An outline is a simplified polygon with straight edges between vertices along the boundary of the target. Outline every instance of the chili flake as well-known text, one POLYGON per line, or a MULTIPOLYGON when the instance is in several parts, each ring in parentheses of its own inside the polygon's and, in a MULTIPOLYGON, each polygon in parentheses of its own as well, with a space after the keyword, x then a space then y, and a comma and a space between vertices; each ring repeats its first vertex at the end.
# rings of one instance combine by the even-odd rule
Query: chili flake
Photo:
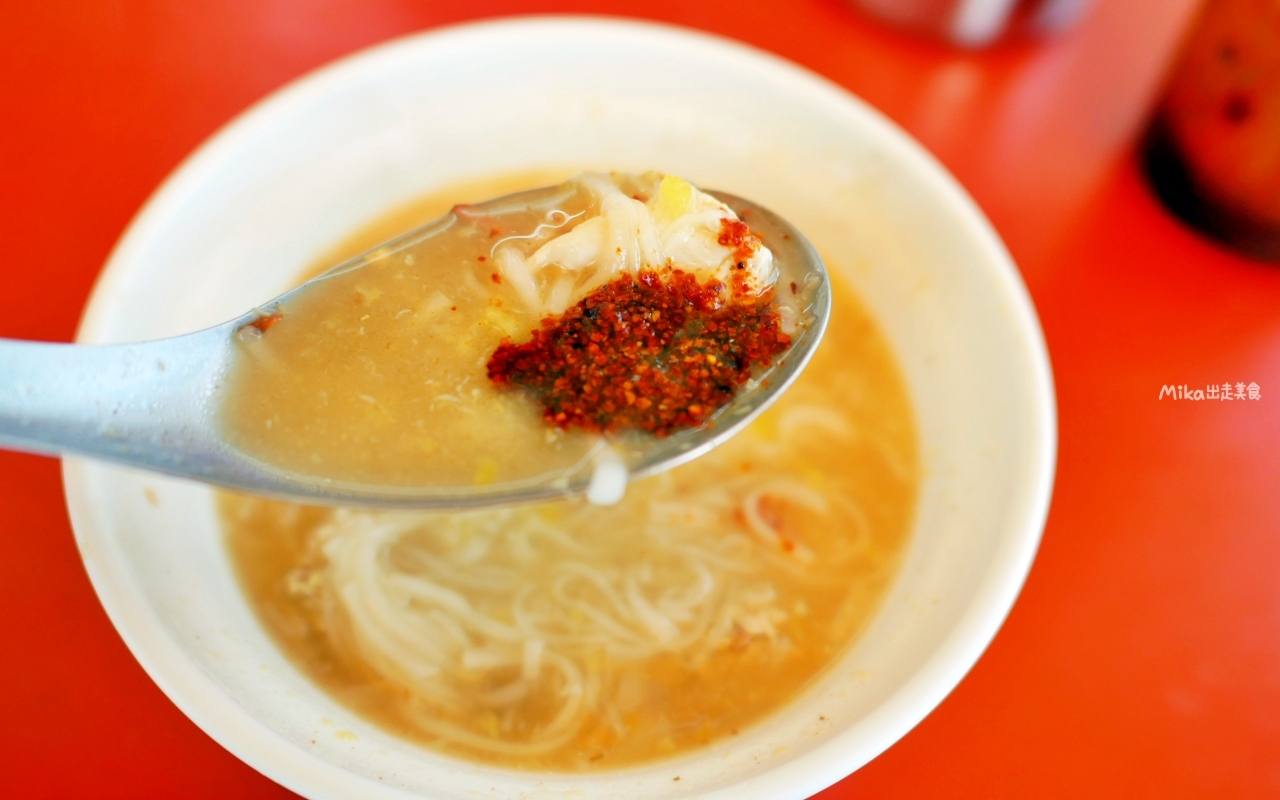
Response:
POLYGON ((737 263, 737 268, 742 270, 744 261, 749 260, 759 246, 760 241, 751 231, 748 225, 740 219, 725 218, 721 220, 721 230, 717 240, 719 244, 734 250, 734 258, 737 263))
POLYGON ((260 317, 245 326, 255 328, 259 333, 265 333, 278 322, 283 318, 282 314, 276 313, 269 315, 260 317))
POLYGON ((559 428, 577 427, 595 433, 638 428, 661 437, 681 429, 701 426, 719 409, 728 403, 757 367, 765 367, 791 344, 788 336, 780 331, 778 314, 770 308, 771 293, 727 303, 725 287, 714 279, 701 285, 693 275, 679 270, 641 271, 638 275, 624 274, 598 288, 559 317, 547 317, 528 343, 516 344, 505 338, 488 361, 488 377, 498 386, 520 387, 532 392, 542 404, 544 421, 559 428))

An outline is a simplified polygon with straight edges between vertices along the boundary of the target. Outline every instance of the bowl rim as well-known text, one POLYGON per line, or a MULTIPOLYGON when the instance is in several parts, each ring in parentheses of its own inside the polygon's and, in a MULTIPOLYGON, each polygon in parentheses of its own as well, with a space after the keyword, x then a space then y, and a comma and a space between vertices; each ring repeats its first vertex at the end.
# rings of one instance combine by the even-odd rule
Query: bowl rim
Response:
MULTIPOLYGON (((247 141, 277 115, 403 53, 439 43, 554 29, 592 35, 628 36, 698 50, 701 54, 746 65, 830 106, 855 110, 882 146, 894 150, 970 233, 1034 367, 1028 383, 1034 435, 1025 450, 1034 452, 1032 480, 1010 506, 1007 529, 1021 534, 1000 539, 964 613, 916 672, 856 725, 836 734, 806 752, 748 780, 753 795, 803 798, 834 784, 879 755, 927 716, 963 679, 995 637, 1025 582, 1040 542, 1053 489, 1057 452, 1057 414, 1053 377, 1042 329, 1022 277, 991 223, 948 170, 896 123, 837 83, 777 55, 722 36, 665 23, 595 15, 529 15, 453 24, 402 35, 340 57, 276 89, 228 121, 191 153, 163 181, 129 223, 95 283, 76 333, 76 342, 93 341, 109 309, 104 298, 117 293, 129 263, 156 231, 164 228, 178 201, 218 168, 219 159, 247 141), (879 732, 867 741, 853 742, 866 724, 879 732)), ((309 798, 377 797, 408 798, 420 795, 368 779, 308 752, 279 735, 227 697, 171 637, 141 592, 118 580, 124 557, 100 551, 82 532, 89 527, 84 515, 89 497, 88 462, 68 457, 63 463, 65 496, 80 553, 95 591, 114 627, 147 674, 185 715, 228 751, 273 781, 309 798)), ((701 795, 705 797, 740 797, 740 784, 701 795)))

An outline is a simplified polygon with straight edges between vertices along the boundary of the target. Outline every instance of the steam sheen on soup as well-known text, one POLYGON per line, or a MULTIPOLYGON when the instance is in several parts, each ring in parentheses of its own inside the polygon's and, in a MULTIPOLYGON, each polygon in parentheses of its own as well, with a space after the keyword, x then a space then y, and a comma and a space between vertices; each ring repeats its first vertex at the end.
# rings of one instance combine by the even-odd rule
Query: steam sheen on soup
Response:
MULTIPOLYGON (((776 404, 741 434, 694 462, 630 486, 620 504, 603 508, 580 500, 461 513, 412 513, 322 509, 225 493, 219 496, 228 545, 246 593, 266 628, 299 669, 351 709, 395 734, 459 757, 516 768, 579 771, 612 768, 658 759, 735 735, 794 698, 848 647, 869 618, 901 561, 919 482, 914 424, 903 382, 883 337, 848 287, 836 282, 829 331, 806 371, 776 404)), ((374 224, 326 262, 332 263, 445 210, 458 199, 490 196, 543 181, 527 176, 454 187, 374 224)), ((427 424, 422 431, 386 431, 390 454, 432 452, 414 437, 439 435, 427 424)), ((496 431, 509 424, 510 410, 487 417, 496 431)))

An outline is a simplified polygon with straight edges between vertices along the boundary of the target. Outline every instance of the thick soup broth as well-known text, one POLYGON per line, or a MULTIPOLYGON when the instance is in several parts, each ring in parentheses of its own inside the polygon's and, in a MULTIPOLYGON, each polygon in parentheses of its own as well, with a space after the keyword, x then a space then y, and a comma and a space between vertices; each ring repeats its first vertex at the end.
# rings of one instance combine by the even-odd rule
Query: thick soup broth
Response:
POLYGON ((809 322, 810 278, 800 259, 781 260, 732 208, 674 175, 584 172, 565 182, 480 203, 456 205, 437 219, 335 269, 261 310, 259 318, 239 328, 221 412, 224 435, 241 452, 271 468, 345 484, 460 489, 541 481, 567 486, 607 455, 599 434, 606 434, 614 454, 643 452, 646 440, 712 424, 740 387, 756 385, 809 322), (781 265, 796 265, 783 292, 775 291, 781 265))
MULTIPOLYGON (((517 768, 578 771, 634 765, 732 736, 787 703, 847 648, 867 622, 899 565, 913 516, 919 483, 914 423, 905 387, 886 342, 849 287, 837 281, 833 314, 825 339, 799 381, 764 415, 731 441, 686 466, 631 485, 621 504, 600 508, 580 500, 462 513, 395 513, 317 508, 225 493, 220 498, 229 549, 247 594, 267 630, 299 669, 345 705, 397 735, 461 757, 517 768)), ((431 392, 397 401, 414 404, 423 424, 348 431, 374 470, 386 455, 388 479, 423 476, 446 459, 432 425, 431 392)), ((453 187, 378 220, 323 260, 326 267, 448 210, 451 206, 550 182, 535 174, 453 187)), ((478 436, 511 436, 511 461, 488 469, 521 469, 521 436, 536 430, 519 398, 476 403, 478 436)), ((371 364, 361 386, 395 364, 445 364, 457 347, 434 340, 390 355, 363 341, 371 364)), ((290 429, 263 439, 298 461, 334 451, 315 442, 344 433, 290 429)), ((520 330, 473 319, 457 335, 497 338, 520 330)), ((332 376, 327 425, 341 425, 335 397, 357 376, 332 376)), ((278 389, 309 409, 320 400, 283 383, 278 389)), ((561 432, 567 460, 584 445, 561 432)), ((418 299, 430 306, 435 288, 418 299)), ((369 404, 356 395, 341 402, 369 404)))

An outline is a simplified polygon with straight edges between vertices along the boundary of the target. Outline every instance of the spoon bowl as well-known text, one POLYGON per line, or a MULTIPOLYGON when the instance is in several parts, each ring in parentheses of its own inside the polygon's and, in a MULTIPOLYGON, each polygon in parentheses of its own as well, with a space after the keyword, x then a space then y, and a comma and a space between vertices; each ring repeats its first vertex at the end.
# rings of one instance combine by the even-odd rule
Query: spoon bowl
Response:
MULTIPOLYGON (((628 435, 603 439, 577 467, 532 478, 471 486, 389 485, 342 480, 283 469, 246 454, 227 440, 220 413, 238 337, 256 335, 281 307, 330 278, 390 258, 440 231, 441 221, 432 222, 377 247, 222 325, 171 339, 124 345, 68 345, 0 340, 0 447, 46 454, 77 454, 264 495, 321 504, 430 509, 458 509, 547 500, 591 492, 604 464, 621 479, 647 477, 692 460, 727 440, 761 413, 796 379, 822 338, 832 306, 826 267, 803 234, 781 217, 745 199, 721 192, 710 192, 737 213, 773 252, 780 271, 777 285, 803 287, 803 320, 786 352, 746 386, 704 425, 663 437, 628 435)), ((493 203, 528 202, 546 189, 499 199, 493 203)))

